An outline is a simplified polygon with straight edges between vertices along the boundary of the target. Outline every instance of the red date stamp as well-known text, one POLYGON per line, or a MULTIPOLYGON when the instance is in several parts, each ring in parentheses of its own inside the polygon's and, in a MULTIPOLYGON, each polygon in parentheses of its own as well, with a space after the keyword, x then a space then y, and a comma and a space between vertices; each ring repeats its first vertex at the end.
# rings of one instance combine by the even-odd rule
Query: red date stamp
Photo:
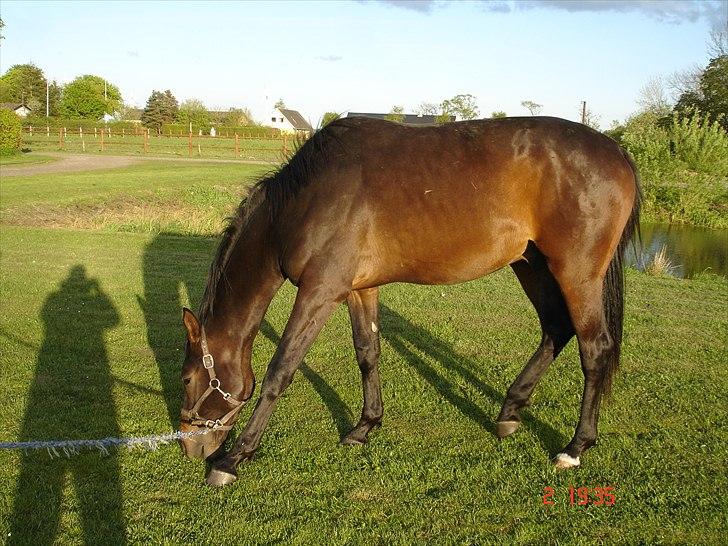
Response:
POLYGON ((570 486, 564 491, 558 493, 555 487, 546 486, 543 490, 543 505, 554 505, 560 502, 566 502, 567 505, 576 506, 585 506, 589 505, 598 506, 614 506, 616 502, 616 492, 614 486, 602 487, 578 487, 570 486))

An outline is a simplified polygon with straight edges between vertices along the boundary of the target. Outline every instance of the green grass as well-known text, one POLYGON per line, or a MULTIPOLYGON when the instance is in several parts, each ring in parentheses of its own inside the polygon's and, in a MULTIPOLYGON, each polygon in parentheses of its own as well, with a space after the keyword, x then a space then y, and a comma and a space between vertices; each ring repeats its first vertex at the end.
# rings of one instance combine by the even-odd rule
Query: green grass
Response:
MULTIPOLYGON (((336 444, 359 415, 362 390, 345 309, 339 309, 326 326, 273 416, 255 460, 240 469, 240 482, 220 490, 203 485, 204 464, 184 459, 175 445, 155 451, 120 451, 105 457, 91 452, 69 460, 0 451, 0 533, 12 543, 119 543, 123 538, 133 543, 441 543, 647 543, 716 544, 724 542, 727 443, 728 281, 708 274, 691 280, 651 277, 629 270, 624 358, 612 398, 601 413, 599 445, 588 452, 577 472, 555 472, 548 460, 570 439, 578 414, 582 380, 574 343, 564 351, 536 390, 533 406, 524 412, 524 426, 511 438, 500 442, 491 434, 504 392, 540 340, 536 317, 512 274, 505 270, 473 283, 444 287, 392 285, 382 289, 382 379, 386 419, 365 447, 344 449, 336 444), (568 486, 615 486, 616 506, 569 506, 568 486), (545 486, 556 488, 556 506, 542 506, 545 486)), ((154 230, 146 230, 131 206, 125 213, 136 228, 123 233, 109 224, 82 230, 13 224, 4 212, 0 235, 0 302, 2 440, 139 435, 169 431, 175 424, 181 398, 179 374, 183 345, 180 306, 197 306, 216 240, 192 235, 163 214, 154 230)), ((2 184, 2 207, 51 206, 75 211, 78 203, 115 202, 124 210, 120 195, 157 205, 157 195, 221 214, 242 191, 244 166, 152 165, 77 175, 77 186, 63 176, 14 179, 14 185, 2 184), (190 200, 187 180, 209 192, 190 200)), ((260 381, 291 307, 295 291, 287 284, 272 304, 254 348, 254 368, 260 381)), ((206 226, 189 226, 192 233, 204 233, 206 226)))
POLYGON ((19 165, 40 164, 55 161, 59 158, 33 153, 20 153, 15 155, 5 156, 0 155, 0 165, 4 166, 9 165, 19 165))

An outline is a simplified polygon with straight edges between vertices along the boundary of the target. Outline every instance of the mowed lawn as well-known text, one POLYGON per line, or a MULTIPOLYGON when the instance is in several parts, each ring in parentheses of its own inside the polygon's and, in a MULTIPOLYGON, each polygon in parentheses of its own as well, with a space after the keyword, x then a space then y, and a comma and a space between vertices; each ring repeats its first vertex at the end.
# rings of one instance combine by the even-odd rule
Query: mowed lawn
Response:
MULTIPOLYGON (((52 459, 47 453, 0 452, 0 533, 9 544, 74 543, 318 544, 641 543, 714 544, 725 543, 728 445, 728 281, 708 274, 692 280, 650 277, 629 269, 623 362, 612 397, 602 411, 599 443, 582 458, 582 468, 569 472, 553 470, 549 459, 570 439, 577 419, 583 380, 574 341, 560 356, 537 389, 520 431, 502 442, 494 438, 494 421, 506 390, 538 344, 540 333, 536 316, 511 271, 504 270, 479 281, 443 287, 393 285, 382 288, 382 377, 385 419, 364 447, 338 447, 337 442, 359 418, 361 387, 345 308, 339 309, 326 326, 274 414, 255 459, 241 467, 237 484, 217 490, 204 485, 205 463, 184 459, 177 445, 52 459), (569 487, 615 487, 615 506, 570 505, 569 487), (555 505, 543 505, 544 487, 553 487, 555 505)), ((219 228, 260 168, 237 165, 151 163, 119 170, 3 179, 0 185, 0 441, 156 434, 176 429, 181 399, 182 305, 198 305, 219 228)), ((272 304, 254 347, 254 368, 260 382, 291 307, 296 290, 287 284, 272 304)))

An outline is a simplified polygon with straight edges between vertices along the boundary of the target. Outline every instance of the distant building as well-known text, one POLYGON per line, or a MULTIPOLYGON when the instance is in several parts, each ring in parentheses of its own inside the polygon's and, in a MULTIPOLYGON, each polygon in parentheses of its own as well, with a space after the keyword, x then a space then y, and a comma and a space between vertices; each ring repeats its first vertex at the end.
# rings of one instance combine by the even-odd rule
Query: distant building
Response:
POLYGON ((21 103, 0 103, 0 108, 10 110, 16 113, 20 117, 26 117, 30 114, 32 110, 28 106, 21 103))
MULTIPOLYGON (((403 114, 402 123, 409 125, 418 125, 422 126, 437 125, 439 116, 431 115, 403 114)), ((371 113, 349 112, 346 117, 361 117, 377 119, 386 119, 394 114, 371 113)), ((455 116, 449 116, 448 121, 453 122, 456 120, 455 116)))
POLYGON ((282 132, 289 133, 296 133, 300 132, 309 134, 313 132, 313 128, 298 111, 281 108, 277 108, 272 111, 270 116, 264 120, 264 125, 270 127, 278 129, 282 132))

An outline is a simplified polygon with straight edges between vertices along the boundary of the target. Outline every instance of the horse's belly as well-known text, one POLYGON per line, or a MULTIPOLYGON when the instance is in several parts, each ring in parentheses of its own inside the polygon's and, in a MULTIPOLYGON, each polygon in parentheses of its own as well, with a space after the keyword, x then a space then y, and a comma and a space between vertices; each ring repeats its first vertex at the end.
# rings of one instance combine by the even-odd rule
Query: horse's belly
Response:
POLYGON ((353 284, 353 289, 376 286, 393 282, 405 282, 419 284, 454 284, 480 278, 521 258, 528 241, 526 237, 489 245, 485 239, 469 244, 455 244, 440 246, 432 246, 424 252, 422 248, 402 246, 395 252, 386 248, 367 253, 359 263, 353 284))

